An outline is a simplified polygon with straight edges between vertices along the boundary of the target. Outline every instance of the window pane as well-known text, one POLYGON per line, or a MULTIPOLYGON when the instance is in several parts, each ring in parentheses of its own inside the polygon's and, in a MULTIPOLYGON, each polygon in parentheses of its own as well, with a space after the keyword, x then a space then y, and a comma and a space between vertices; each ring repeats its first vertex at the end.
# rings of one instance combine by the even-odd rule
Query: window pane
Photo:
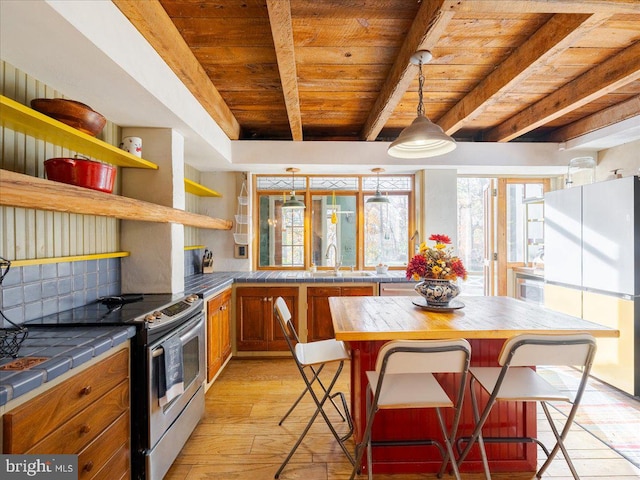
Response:
POLYGON ((485 221, 484 202, 484 190, 489 187, 490 180, 485 178, 458 178, 457 184, 458 210, 458 237, 457 253, 468 271, 468 278, 464 285, 464 295, 482 295, 484 291, 483 259, 485 247, 484 243, 485 239, 484 225, 485 221))
POLYGON ((540 182, 530 184, 507 184, 507 227, 506 231, 507 237, 507 261, 527 263, 533 261, 538 255, 543 247, 543 203, 530 203, 543 197, 544 187, 540 182))
MULTIPOLYGON (((258 263, 260 267, 277 267, 281 266, 296 267, 304 267, 304 209, 282 209, 283 195, 259 195, 259 246, 258 263)), ((303 199, 299 195, 297 199, 303 199)))
POLYGON ((381 263, 393 266, 405 266, 408 261, 408 235, 409 201, 408 195, 388 195, 390 203, 365 203, 370 196, 365 196, 364 227, 364 235, 365 267, 371 267, 381 263))
POLYGON ((336 250, 338 254, 338 259, 343 266, 356 266, 357 237, 356 218, 356 195, 313 195, 311 215, 312 261, 316 266, 336 266, 336 250), (331 245, 335 245, 336 249, 330 248, 331 245))

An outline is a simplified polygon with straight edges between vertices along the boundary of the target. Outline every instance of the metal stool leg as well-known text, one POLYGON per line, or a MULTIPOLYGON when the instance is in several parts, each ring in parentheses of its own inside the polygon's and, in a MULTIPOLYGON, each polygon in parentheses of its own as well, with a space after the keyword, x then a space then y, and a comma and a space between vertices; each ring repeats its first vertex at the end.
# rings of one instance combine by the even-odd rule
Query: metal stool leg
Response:
MULTIPOLYGON (((331 398, 331 392, 337 381, 343 368, 344 363, 342 360, 332 380, 327 389, 325 389, 321 400, 319 400, 317 395, 313 389, 312 384, 304 372, 301 372, 304 378, 308 390, 316 405, 316 409, 306 426, 286 458, 274 476, 277 479, 303 440, 319 414, 322 416, 334 437, 351 463, 353 464, 354 460, 351 454, 344 444, 344 442, 336 431, 323 408, 326 401, 331 398)), ((350 430, 354 428, 349 420, 350 430)), ((350 413, 345 412, 348 418, 350 413)), ((352 436, 350 432, 347 437, 352 436)), ((339 394, 333 394, 334 396, 339 394)))
MULTIPOLYGON (((281 426, 288 417, 294 410, 309 390, 307 386, 294 403, 281 419, 278 425, 281 426)), ((319 376, 321 372, 325 365, 321 365, 317 371, 311 367, 313 374, 311 382, 312 385, 314 381, 317 380, 319 384, 323 389, 326 393, 326 389, 320 379, 319 376)), ((343 414, 335 403, 332 396, 330 400, 334 407, 336 411, 341 417, 342 421, 347 420, 343 414)))

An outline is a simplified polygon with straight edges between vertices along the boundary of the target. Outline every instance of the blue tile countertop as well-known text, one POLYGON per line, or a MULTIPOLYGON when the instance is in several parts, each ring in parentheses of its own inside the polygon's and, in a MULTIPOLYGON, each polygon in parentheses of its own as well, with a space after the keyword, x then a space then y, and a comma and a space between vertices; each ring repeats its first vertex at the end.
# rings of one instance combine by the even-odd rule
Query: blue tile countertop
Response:
POLYGON ((334 276, 332 271, 325 270, 314 273, 303 271, 276 271, 270 270, 268 271, 238 272, 215 272, 211 274, 197 274, 185 278, 185 293, 191 293, 200 294, 206 297, 226 288, 231 287, 233 283, 407 283, 404 270, 395 270, 379 275, 372 271, 360 272, 341 271, 341 276, 334 276))
MULTIPOLYGON (((18 353, 18 359, 26 357, 49 357, 49 359, 30 368, 21 371, 9 370, 0 370, 0 406, 30 391, 105 352, 114 347, 123 343, 135 335, 135 326, 93 327, 51 328, 30 328, 27 339, 23 343, 18 353)), ((0 366, 13 362, 14 358, 1 358, 0 366)))

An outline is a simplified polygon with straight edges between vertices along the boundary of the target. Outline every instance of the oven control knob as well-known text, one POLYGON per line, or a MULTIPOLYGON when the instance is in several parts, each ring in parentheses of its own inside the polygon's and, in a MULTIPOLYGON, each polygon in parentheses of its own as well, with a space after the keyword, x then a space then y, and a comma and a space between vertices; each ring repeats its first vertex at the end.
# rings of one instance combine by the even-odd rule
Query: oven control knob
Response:
POLYGON ((155 316, 153 314, 149 314, 144 317, 145 322, 146 321, 152 323, 155 321, 155 316))
POLYGON ((185 301, 189 303, 191 303, 195 302, 199 298, 197 295, 193 294, 185 298, 185 301))
POLYGON ((154 319, 161 319, 162 317, 162 313, 160 311, 156 311, 152 313, 154 314, 152 315, 156 318, 154 319))

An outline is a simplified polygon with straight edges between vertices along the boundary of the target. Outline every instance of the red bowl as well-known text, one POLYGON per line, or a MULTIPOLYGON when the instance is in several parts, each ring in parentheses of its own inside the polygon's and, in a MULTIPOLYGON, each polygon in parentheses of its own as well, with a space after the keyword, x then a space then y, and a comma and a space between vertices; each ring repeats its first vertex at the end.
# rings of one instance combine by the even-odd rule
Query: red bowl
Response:
POLYGON ((98 135, 102 130, 106 123, 106 118, 86 105, 82 103, 72 100, 57 98, 52 99, 40 98, 36 98, 30 102, 33 109, 92 136, 98 135))
POLYGON ((108 193, 112 193, 116 174, 116 169, 114 166, 86 159, 70 158, 51 158, 44 162, 47 178, 50 180, 100 191, 108 193))

